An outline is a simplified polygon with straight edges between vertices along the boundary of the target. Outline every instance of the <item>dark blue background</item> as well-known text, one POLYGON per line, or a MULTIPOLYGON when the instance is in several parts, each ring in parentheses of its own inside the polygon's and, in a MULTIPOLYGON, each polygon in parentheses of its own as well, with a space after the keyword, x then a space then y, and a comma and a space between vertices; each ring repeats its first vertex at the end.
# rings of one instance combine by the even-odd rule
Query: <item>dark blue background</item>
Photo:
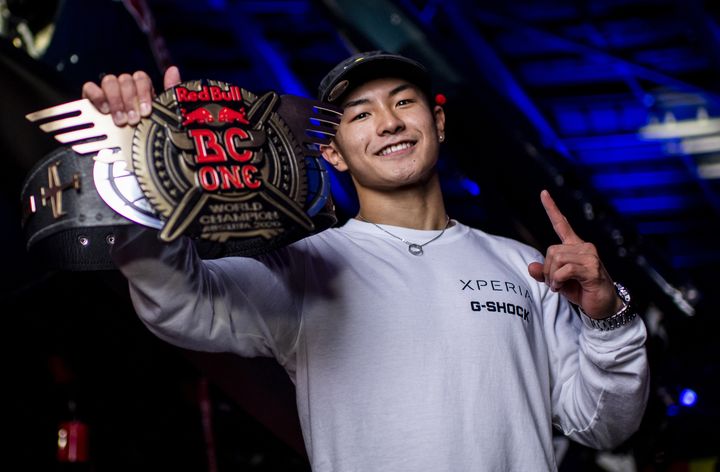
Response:
MULTIPOLYGON (((614 453, 632 455, 640 470, 666 470, 688 461, 719 456, 718 285, 720 189, 720 35, 717 4, 698 0, 458 1, 310 1, 154 0, 143 2, 72 0, 50 2, 10 0, 0 51, 2 97, 0 139, 4 169, 1 173, 4 263, 2 291, 4 382, 12 441, 2 446, 29 469, 50 471, 54 466, 55 425, 71 392, 92 429, 91 449, 96 470, 206 470, 207 459, 198 403, 198 386, 208 378, 219 470, 304 470, 306 466, 289 382, 274 362, 189 353, 169 346, 152 337, 134 316, 118 273, 52 273, 25 251, 19 226, 19 189, 26 172, 56 144, 22 119, 25 113, 79 97, 82 83, 106 74, 146 69, 161 89, 161 70, 170 63, 180 66, 184 78, 211 78, 231 82, 258 93, 269 89, 312 97, 321 78, 335 63, 358 50, 385 49, 417 57, 431 68, 437 91, 447 95, 447 141, 442 150, 440 172, 450 215, 468 224, 521 240, 542 250, 556 241, 537 197, 541 188, 549 188, 581 236, 596 243, 613 276, 631 288, 649 326, 653 381, 650 402, 641 431, 614 453), (35 33, 50 22, 56 26, 48 47, 33 60, 16 31, 22 21, 35 33), (156 28, 144 31, 130 12, 132 5, 146 5, 156 28), (691 388, 698 394, 693 407, 680 403, 681 390, 691 388)), ((346 175, 333 175, 333 194, 341 221, 355 214, 354 192, 346 175)), ((598 457, 594 452, 573 444, 561 463, 561 470, 594 470, 598 457)))

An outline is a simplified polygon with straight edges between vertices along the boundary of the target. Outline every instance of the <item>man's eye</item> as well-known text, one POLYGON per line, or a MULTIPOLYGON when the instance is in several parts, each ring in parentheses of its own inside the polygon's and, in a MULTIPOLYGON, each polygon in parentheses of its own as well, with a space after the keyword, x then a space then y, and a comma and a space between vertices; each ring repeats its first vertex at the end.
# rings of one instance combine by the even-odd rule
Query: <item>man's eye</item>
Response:
POLYGON ((401 99, 403 100, 399 100, 397 104, 398 106, 402 106, 410 104, 414 102, 414 100, 412 99, 401 99))
POLYGON ((365 118, 365 117, 369 116, 369 113, 365 112, 361 112, 353 117, 350 121, 354 121, 365 118))

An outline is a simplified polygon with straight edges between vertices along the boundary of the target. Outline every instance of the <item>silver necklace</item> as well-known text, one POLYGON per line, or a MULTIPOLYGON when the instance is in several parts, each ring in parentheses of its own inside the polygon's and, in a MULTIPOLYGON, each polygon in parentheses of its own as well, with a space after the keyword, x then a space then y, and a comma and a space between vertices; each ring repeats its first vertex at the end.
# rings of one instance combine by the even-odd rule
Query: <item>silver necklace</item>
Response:
POLYGON ((408 245, 408 250, 412 255, 416 256, 420 256, 424 254, 423 247, 436 240, 440 238, 444 233, 450 224, 450 219, 448 215, 446 215, 446 222, 445 226, 440 233, 428 241, 422 244, 414 243, 392 233, 383 228, 377 224, 370 221, 363 217, 362 215, 358 214, 358 219, 362 220, 369 223, 373 225, 382 231, 408 245))

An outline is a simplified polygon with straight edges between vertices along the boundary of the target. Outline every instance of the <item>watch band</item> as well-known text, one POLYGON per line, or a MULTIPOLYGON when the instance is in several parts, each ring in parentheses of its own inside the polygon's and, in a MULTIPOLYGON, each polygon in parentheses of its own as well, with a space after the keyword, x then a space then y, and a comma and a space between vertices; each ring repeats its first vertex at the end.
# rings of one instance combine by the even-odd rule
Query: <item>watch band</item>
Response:
POLYGON ((631 303, 631 297, 629 291, 621 284, 615 282, 614 284, 617 294, 623 301, 623 306, 615 315, 600 319, 595 319, 586 314, 581 307, 578 307, 583 316, 582 317, 584 324, 591 328, 603 331, 608 331, 616 329, 629 323, 638 315, 631 303))

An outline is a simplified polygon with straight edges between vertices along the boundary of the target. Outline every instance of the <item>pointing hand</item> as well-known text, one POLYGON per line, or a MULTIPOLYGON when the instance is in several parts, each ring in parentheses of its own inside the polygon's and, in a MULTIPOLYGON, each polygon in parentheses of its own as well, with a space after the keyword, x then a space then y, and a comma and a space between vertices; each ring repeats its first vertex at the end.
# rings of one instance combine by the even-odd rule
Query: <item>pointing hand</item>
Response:
POLYGON ((555 232, 562 243, 548 247, 544 263, 534 262, 528 265, 529 274, 538 281, 546 283, 552 290, 560 293, 573 303, 580 306, 587 315, 598 319, 612 316, 622 308, 623 302, 617 294, 611 278, 601 261, 596 248, 592 243, 585 242, 575 233, 567 219, 561 212, 548 192, 544 189, 539 196, 555 232))

